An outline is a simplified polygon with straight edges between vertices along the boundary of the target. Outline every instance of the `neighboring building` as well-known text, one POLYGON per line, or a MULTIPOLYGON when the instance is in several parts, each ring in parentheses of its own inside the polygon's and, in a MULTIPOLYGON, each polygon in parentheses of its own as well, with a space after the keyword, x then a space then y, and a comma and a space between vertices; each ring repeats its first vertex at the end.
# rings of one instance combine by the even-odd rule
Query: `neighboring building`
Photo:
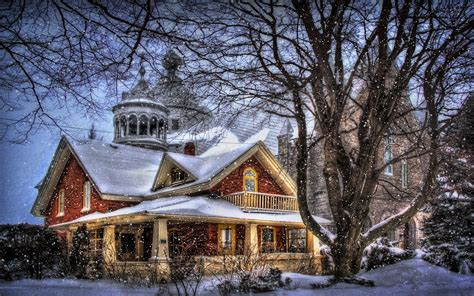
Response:
MULTIPOLYGON (((298 211, 295 183, 264 143, 256 139, 224 149, 210 149, 197 157, 195 144, 191 142, 184 145, 181 153, 168 151, 168 108, 155 96, 156 92, 144 79, 145 72, 142 67, 137 85, 129 92, 123 94, 122 99, 113 109, 115 137, 113 143, 92 140, 74 142, 62 137, 47 173, 39 188, 38 196, 31 210, 34 216, 44 216, 46 225, 64 233, 70 246, 74 231, 81 225, 87 225, 90 232, 92 253, 102 256, 107 267, 127 266, 142 270, 151 263, 156 264, 158 274, 167 274, 174 266, 175 259, 184 254, 202 258, 208 272, 222 270, 225 257, 247 254, 253 257, 261 253, 267 262, 284 270, 301 271, 305 268, 320 271, 319 241, 305 228, 298 211)), ((316 220, 325 225, 331 223, 326 219, 314 216, 316 220)))

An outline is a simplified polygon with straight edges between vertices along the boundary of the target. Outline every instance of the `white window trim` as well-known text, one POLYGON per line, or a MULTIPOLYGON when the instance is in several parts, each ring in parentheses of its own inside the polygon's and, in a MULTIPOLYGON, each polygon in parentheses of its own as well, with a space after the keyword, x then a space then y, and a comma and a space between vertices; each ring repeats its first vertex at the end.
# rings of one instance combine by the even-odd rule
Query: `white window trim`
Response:
POLYGON ((61 189, 58 194, 58 215, 57 213, 56 217, 63 217, 64 215, 64 203, 65 205, 64 189, 61 189), (62 201, 62 208, 61 205, 61 199, 62 201))
POLYGON ((82 207, 81 213, 87 212, 90 210, 91 196, 91 185, 89 181, 85 181, 83 185, 83 209, 82 207))

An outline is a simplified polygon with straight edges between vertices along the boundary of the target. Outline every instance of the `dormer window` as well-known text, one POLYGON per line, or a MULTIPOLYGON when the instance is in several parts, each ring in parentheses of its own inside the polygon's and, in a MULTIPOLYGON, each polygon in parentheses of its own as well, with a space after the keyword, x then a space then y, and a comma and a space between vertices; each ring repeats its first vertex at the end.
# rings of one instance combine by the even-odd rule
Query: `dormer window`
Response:
POLYGON ((173 168, 171 171, 170 178, 171 176, 171 182, 174 183, 180 182, 185 180, 186 179, 186 175, 185 172, 178 168, 173 168))
POLYGON ((255 192, 259 191, 258 190, 258 179, 256 171, 252 168, 246 168, 244 171, 243 177, 244 191, 255 192))

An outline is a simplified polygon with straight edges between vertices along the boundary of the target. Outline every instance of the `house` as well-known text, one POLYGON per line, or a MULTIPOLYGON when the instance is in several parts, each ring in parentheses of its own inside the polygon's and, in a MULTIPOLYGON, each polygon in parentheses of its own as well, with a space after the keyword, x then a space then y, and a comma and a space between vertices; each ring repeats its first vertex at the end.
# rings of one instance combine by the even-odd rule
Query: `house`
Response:
MULTIPOLYGON (((171 152, 167 143, 169 110, 158 98, 155 88, 151 88, 144 78, 145 70, 141 68, 139 81, 130 91, 123 93, 121 101, 113 108, 115 133, 113 144, 94 140, 72 141, 65 137, 61 139, 45 178, 39 187, 38 195, 32 209, 33 216, 44 216, 46 225, 64 234, 70 247, 74 233, 80 225, 86 225, 89 231, 92 253, 103 259, 106 266, 110 267, 126 265, 141 269, 153 262, 160 273, 169 273, 171 263, 184 252, 205 262, 207 271, 218 271, 222 269, 222 258, 246 255, 263 258, 270 264, 289 271, 305 265, 317 272, 320 268, 319 241, 304 227, 299 212, 294 181, 263 142, 259 141, 245 143, 227 148, 211 149, 197 156, 194 142, 186 143, 182 152, 171 152)), ((314 216, 317 221, 325 225, 330 224, 329 220, 314 216)))

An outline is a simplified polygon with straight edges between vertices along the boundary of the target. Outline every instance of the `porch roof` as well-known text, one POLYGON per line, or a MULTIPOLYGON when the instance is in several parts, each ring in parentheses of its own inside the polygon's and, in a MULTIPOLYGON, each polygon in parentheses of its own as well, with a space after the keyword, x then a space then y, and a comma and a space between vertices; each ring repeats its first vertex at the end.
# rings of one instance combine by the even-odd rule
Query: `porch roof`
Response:
MULTIPOLYGON (((65 223, 54 225, 56 227, 82 223, 99 222, 99 221, 106 222, 107 219, 119 217, 129 217, 140 214, 147 214, 152 216, 173 217, 177 216, 208 219, 206 218, 225 218, 242 220, 242 222, 253 221, 269 222, 292 223, 303 223, 299 213, 270 213, 244 212, 238 207, 224 200, 218 199, 212 199, 207 196, 175 196, 177 197, 162 198, 148 201, 144 201, 134 206, 128 207, 105 213, 96 212, 65 223)), ((324 225, 331 224, 329 220, 313 215, 317 222, 324 225)))

